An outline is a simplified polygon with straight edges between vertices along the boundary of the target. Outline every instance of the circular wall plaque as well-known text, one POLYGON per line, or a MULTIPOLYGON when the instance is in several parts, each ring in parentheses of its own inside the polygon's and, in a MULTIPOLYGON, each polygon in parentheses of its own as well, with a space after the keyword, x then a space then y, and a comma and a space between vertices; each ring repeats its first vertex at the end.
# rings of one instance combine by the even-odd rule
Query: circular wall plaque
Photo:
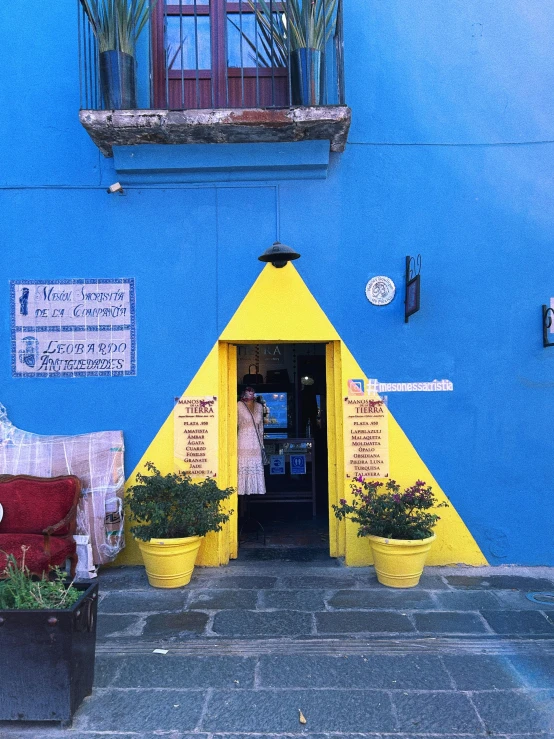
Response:
POLYGON ((394 298, 396 289, 392 280, 385 276, 375 276, 368 281, 365 292, 368 300, 374 305, 380 306, 389 304, 394 298))

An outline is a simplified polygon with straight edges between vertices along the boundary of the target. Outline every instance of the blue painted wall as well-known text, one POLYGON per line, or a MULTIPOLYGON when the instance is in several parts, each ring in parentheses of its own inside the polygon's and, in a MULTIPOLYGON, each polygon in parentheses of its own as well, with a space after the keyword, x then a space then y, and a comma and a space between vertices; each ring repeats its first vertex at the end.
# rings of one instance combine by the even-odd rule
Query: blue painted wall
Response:
POLYGON ((303 253, 298 270, 368 375, 386 382, 451 379, 454 393, 391 393, 389 406, 493 563, 554 564, 552 525, 554 510, 554 349, 542 349, 539 307, 553 296, 554 67, 552 60, 554 8, 541 0, 365 0, 345 0, 345 26, 347 100, 353 110, 353 125, 346 153, 333 155, 328 180, 129 189, 126 197, 108 196, 104 188, 116 179, 112 161, 102 157, 79 124, 76 6, 72 3, 29 4, 18 0, 0 6, 0 348, 0 397, 16 426, 41 433, 74 433, 120 427, 125 431, 127 472, 132 469, 170 411, 173 397, 184 389, 260 270, 256 256, 278 236, 303 253), (8 280, 76 277, 136 277, 138 376, 122 378, 12 379, 10 373, 8 280), (387 274, 402 288, 405 254, 423 256, 422 311, 405 326, 401 295, 385 309, 371 306, 363 295, 366 280, 376 274, 387 274))

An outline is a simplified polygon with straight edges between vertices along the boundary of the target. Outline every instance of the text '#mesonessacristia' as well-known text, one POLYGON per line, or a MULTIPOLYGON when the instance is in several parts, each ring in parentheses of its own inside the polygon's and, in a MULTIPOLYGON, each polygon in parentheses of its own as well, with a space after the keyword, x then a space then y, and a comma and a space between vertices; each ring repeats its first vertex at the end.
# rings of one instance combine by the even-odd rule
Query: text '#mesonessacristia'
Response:
POLYGON ((425 392, 440 391, 453 391, 454 387, 452 382, 446 379, 440 380, 435 380, 425 382, 408 382, 386 383, 380 382, 376 380, 368 380, 368 393, 397 392, 416 392, 421 391, 425 392))

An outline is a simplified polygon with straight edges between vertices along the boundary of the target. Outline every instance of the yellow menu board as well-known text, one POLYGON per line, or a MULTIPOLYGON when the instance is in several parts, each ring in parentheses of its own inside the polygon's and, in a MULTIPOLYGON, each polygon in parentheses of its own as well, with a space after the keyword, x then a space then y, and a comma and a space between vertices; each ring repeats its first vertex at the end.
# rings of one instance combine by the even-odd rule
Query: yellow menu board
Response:
POLYGON ((346 476, 352 478, 361 475, 365 478, 384 478, 389 476, 388 422, 388 411, 384 402, 376 394, 374 399, 367 397, 348 397, 344 399, 344 430, 345 452, 345 468, 346 476))
POLYGON ((178 400, 174 410, 174 454, 175 458, 184 462, 182 469, 188 472, 194 478, 217 478, 218 464, 218 405, 216 396, 207 396, 203 397, 183 397, 178 400))

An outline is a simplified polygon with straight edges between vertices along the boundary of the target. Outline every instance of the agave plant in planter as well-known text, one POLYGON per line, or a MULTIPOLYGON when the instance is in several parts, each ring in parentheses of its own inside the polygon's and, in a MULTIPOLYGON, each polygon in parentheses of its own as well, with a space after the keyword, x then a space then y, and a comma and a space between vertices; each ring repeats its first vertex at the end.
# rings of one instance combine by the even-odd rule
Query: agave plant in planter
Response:
POLYGON ((337 0, 287 0, 278 10, 267 0, 248 0, 249 4, 256 16, 259 33, 258 43, 250 38, 233 23, 245 39, 259 65, 267 67, 288 67, 290 57, 290 66, 292 97, 292 104, 310 106, 322 104, 323 89, 322 70, 326 45, 334 31, 336 20, 337 0))
POLYGON ((137 41, 147 23, 157 0, 80 0, 90 23, 98 44, 100 84, 105 109, 133 109, 137 107, 136 79, 136 51, 137 41))
POLYGON ((340 500, 340 506, 333 505, 336 517, 340 520, 348 518, 359 525, 358 536, 368 538, 373 555, 377 579, 384 585, 401 588, 413 587, 418 584, 427 555, 435 538, 433 530, 440 517, 429 509, 449 506, 446 502, 438 504, 431 487, 421 480, 401 492, 401 488, 395 480, 387 480, 384 493, 379 490, 384 486, 380 481, 364 481, 363 477, 357 477, 352 484, 353 499, 350 504, 344 499, 340 500))
POLYGON ((149 475, 137 474, 137 484, 130 488, 129 508, 133 525, 131 532, 137 540, 142 553, 149 581, 154 587, 173 588, 189 584, 203 536, 212 531, 219 531, 229 519, 231 512, 222 511, 222 504, 233 492, 233 488, 219 489, 215 481, 210 478, 195 483, 187 473, 181 472, 162 475, 152 462, 146 462, 145 467, 154 474, 149 475))

